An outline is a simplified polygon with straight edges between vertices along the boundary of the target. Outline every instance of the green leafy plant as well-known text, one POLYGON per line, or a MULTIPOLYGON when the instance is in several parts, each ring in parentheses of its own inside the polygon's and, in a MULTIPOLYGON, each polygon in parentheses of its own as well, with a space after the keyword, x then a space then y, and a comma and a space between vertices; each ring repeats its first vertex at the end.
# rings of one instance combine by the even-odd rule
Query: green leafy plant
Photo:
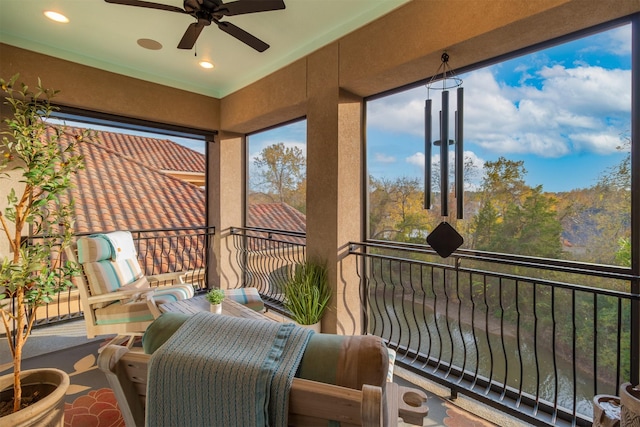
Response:
POLYGON ((221 289, 211 289, 205 296, 208 301, 213 305, 222 303, 225 297, 225 292, 221 289))
POLYGON ((58 91, 43 88, 40 79, 34 91, 23 83, 16 84, 19 75, 15 75, 7 81, 0 79, 0 86, 5 95, 5 103, 13 112, 3 119, 2 138, 0 145, 0 180, 5 181, 2 186, 9 189, 6 208, 0 212, 1 233, 7 238, 10 254, 7 258, 4 254, 0 269, 0 299, 12 299, 0 308, 0 314, 13 360, 14 390, 13 412, 21 409, 22 392, 20 377, 23 347, 33 327, 36 309, 51 301, 56 294, 72 285, 70 277, 78 273, 78 266, 68 262, 62 264, 59 254, 70 244, 73 234, 73 200, 61 198, 72 185, 72 175, 83 168, 83 157, 73 152, 79 142, 93 138, 93 133, 88 130, 69 135, 62 126, 52 126, 46 121, 57 108, 50 103, 58 91), (19 183, 12 175, 20 176, 19 183))
POLYGON ((319 322, 328 306, 329 301, 331 297, 331 290, 329 286, 327 269, 325 264, 311 261, 307 261, 301 264, 296 265, 292 277, 284 286, 285 300, 285 307, 291 315, 294 321, 302 325, 311 325, 319 322))

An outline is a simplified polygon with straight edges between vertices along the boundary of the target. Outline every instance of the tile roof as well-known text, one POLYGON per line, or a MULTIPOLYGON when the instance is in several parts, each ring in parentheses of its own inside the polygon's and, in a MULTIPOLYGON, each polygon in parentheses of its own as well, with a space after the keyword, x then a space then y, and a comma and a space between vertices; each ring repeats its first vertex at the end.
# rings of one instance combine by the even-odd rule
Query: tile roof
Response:
MULTIPOLYGON (((296 209, 285 203, 257 203, 248 205, 247 226, 251 227, 282 230, 305 233, 306 229, 306 216, 296 209)), ((282 249, 292 247, 299 247, 306 244, 306 237, 250 231, 246 235, 250 237, 246 249, 252 252, 268 252, 274 249, 282 249)))
MULTIPOLYGON (((75 186, 71 193, 76 202, 76 232, 108 231, 122 229, 150 229, 204 226, 205 194, 202 189, 186 182, 172 177, 160 171, 157 159, 154 165, 128 155, 134 151, 126 145, 136 145, 141 137, 131 136, 131 144, 126 144, 128 135, 117 134, 110 132, 99 132, 97 142, 85 142, 78 145, 78 151, 85 157, 85 169, 78 172, 74 178, 75 186), (119 141, 117 145, 104 143, 104 136, 110 141, 119 141), (125 152, 118 151, 121 146, 125 152)), ((165 144, 169 146, 178 145, 174 143, 167 144, 167 140, 156 140, 160 143, 147 145, 161 147, 165 144)), ((203 158, 203 154, 192 152, 203 158)), ((160 147, 158 153, 165 153, 160 147)), ((152 158, 150 150, 147 154, 152 158)), ((74 128, 68 128, 71 133, 74 128)))
POLYGON ((197 152, 175 142, 167 139, 159 139, 131 134, 127 134, 105 131, 98 131, 99 142, 106 148, 132 159, 161 170, 166 170, 186 172, 205 172, 205 156, 197 152))
POLYGON ((296 209, 285 203, 262 203, 258 204, 249 204, 247 220, 247 225, 251 227, 279 229, 291 231, 302 232, 306 232, 306 216, 296 209))
MULTIPOLYGON (((76 220, 75 227, 77 233, 90 233, 120 230, 151 230, 190 227, 203 227, 205 223, 205 191, 197 186, 171 176, 163 171, 173 168, 204 172, 204 155, 188 149, 176 149, 177 144, 172 141, 99 131, 95 142, 85 142, 78 144, 78 151, 85 157, 85 169, 78 172, 74 177, 75 187, 69 193, 75 201, 76 220), (164 159, 170 159, 170 168, 164 163, 164 159)), ((188 265, 190 269, 202 266, 203 260, 179 254, 189 253, 188 246, 195 244, 175 239, 170 242, 162 241, 159 245, 170 246, 170 250, 150 248, 151 242, 141 244, 140 258, 145 260, 147 275, 176 270, 176 266, 167 266, 167 252, 171 262, 178 262, 177 266, 188 265)), ((305 232, 305 215, 284 203, 249 205, 250 226, 305 232)), ((76 128, 67 126, 67 134, 72 135, 77 132, 76 128)), ((154 232, 156 236, 176 233, 154 232)), ((60 143, 65 146, 67 137, 62 137, 60 143)))

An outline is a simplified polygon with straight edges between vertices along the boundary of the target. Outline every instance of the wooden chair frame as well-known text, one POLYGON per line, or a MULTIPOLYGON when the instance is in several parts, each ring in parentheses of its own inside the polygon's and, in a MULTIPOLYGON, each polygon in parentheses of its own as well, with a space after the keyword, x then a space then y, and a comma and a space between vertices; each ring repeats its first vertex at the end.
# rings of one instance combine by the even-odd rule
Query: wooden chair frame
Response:
MULTIPOLYGON (((305 427, 326 426, 329 420, 339 421, 343 427, 358 426, 376 427, 381 426, 397 426, 399 415, 406 422, 420 426, 429 409, 422 404, 428 400, 422 391, 401 387, 394 383, 386 383, 384 392, 380 386, 364 385, 362 390, 357 390, 298 378, 294 378, 290 392, 288 425, 305 427)), ((115 395, 127 427, 144 426, 147 382, 147 366, 151 356, 122 346, 108 345, 98 358, 98 367, 104 372, 115 395)))
MULTIPOLYGON (((146 329, 161 313, 153 299, 154 288, 147 290, 138 290, 116 291, 98 295, 92 295, 86 276, 82 273, 72 278, 72 281, 78 290, 83 311, 88 339, 101 335, 117 335, 110 343, 116 344, 127 341, 129 346, 133 344, 133 337, 142 335, 146 329), (94 309, 95 304, 120 301, 130 299, 146 302, 147 307, 154 318, 147 321, 135 321, 101 325, 97 324, 94 309)), ((169 280, 178 280, 179 273, 168 273, 164 275, 146 276, 150 283, 157 282, 162 283, 169 280)), ((74 241, 65 251, 68 260, 78 264, 77 251, 77 245, 74 241)))

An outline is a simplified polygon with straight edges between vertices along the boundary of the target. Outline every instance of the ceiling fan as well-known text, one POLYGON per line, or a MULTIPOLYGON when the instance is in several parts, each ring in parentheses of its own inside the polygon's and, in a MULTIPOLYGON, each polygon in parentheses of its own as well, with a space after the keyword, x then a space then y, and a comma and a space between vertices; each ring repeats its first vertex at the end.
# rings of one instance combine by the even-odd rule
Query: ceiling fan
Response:
POLYGON ((230 22, 220 21, 223 17, 260 12, 285 9, 284 0, 238 0, 224 4, 221 0, 183 0, 184 9, 175 6, 138 0, 104 0, 108 3, 125 5, 176 12, 191 15, 198 21, 190 24, 179 43, 177 47, 181 49, 192 49, 203 28, 214 22, 220 29, 258 51, 262 52, 269 48, 268 44, 230 22))

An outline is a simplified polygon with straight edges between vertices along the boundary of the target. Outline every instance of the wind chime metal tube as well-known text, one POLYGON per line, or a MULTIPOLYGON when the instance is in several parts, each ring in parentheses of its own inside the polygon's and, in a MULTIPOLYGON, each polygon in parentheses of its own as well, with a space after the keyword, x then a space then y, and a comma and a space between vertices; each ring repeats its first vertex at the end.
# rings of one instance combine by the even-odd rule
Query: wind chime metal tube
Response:
POLYGON ((431 190, 432 184, 431 180, 432 166, 431 139, 432 129, 432 99, 427 99, 425 105, 425 159, 424 180, 425 184, 424 193, 424 209, 429 210, 431 207, 431 190))
POLYGON ((431 139, 432 133, 432 105, 429 93, 434 76, 427 86, 427 98, 425 108, 425 210, 430 208, 432 160, 432 144, 440 147, 440 182, 441 214, 443 218, 440 224, 428 233, 426 241, 437 254, 444 258, 448 257, 464 243, 463 237, 444 219, 448 217, 449 205, 449 144, 455 145, 454 178, 457 216, 460 220, 463 215, 463 204, 462 197, 464 188, 463 173, 464 164, 463 155, 463 112, 462 107, 463 101, 462 80, 458 78, 452 73, 447 77, 448 55, 445 51, 441 56, 442 80, 442 88, 441 111, 439 112, 440 140, 432 143, 431 139), (457 109, 454 116, 454 140, 449 140, 449 88, 458 87, 457 94, 457 109))
POLYGON ((441 216, 445 217, 448 216, 448 190, 449 186, 448 179, 448 165, 449 127, 449 119, 448 115, 449 105, 449 94, 447 90, 442 91, 442 109, 440 113, 440 170, 441 212, 441 216))
POLYGON ((456 164, 455 169, 455 185, 456 205, 457 219, 463 219, 464 213, 464 182, 463 178, 464 172, 464 160, 463 137, 463 88, 459 87, 457 90, 457 109, 455 119, 455 160, 456 164))
MULTIPOLYGON (((441 217, 447 217, 449 209, 449 145, 455 145, 454 180, 454 189, 456 200, 456 211, 458 219, 463 219, 464 198, 464 160, 463 137, 463 95, 462 81, 451 72, 447 77, 447 65, 449 57, 445 51, 442 55, 442 89, 441 108, 439 112, 440 140, 432 142, 432 101, 429 97, 425 103, 425 170, 424 206, 427 210, 431 208, 432 176, 432 145, 440 146, 440 181, 441 217), (458 87, 457 93, 454 129, 455 139, 449 140, 449 88, 458 87)), ((430 81, 427 85, 428 95, 432 86, 430 81)))

